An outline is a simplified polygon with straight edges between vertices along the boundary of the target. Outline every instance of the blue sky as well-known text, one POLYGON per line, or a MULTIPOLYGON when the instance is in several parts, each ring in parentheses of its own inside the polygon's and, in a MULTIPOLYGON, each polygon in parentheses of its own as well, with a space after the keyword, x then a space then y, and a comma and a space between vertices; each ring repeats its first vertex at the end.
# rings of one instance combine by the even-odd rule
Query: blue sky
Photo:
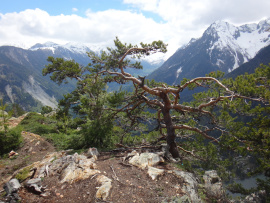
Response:
POLYGON ((1 3, 0 12, 2 13, 19 12, 28 9, 33 9, 38 8, 46 11, 51 15, 58 15, 62 14, 66 15, 70 15, 74 13, 77 13, 78 15, 85 16, 85 14, 86 10, 90 8, 91 10, 96 11, 102 11, 110 9, 128 9, 128 5, 124 4, 123 4, 121 0, 61 0, 10 0, 6 1, 2 1, 1 3), (78 12, 74 12, 73 9, 74 8, 78 9, 78 12))
POLYGON ((150 42, 154 40, 162 40, 169 44, 169 52, 173 52, 192 38, 200 37, 205 29, 212 23, 218 20, 227 21, 235 25, 239 25, 254 22, 258 22, 263 19, 270 17, 269 9, 270 5, 270 0, 223 0, 222 2, 217 0, 45 0, 1 0, 0 13, 0 45, 15 45, 27 48, 38 42, 40 43, 51 41, 58 43, 76 42, 98 47, 107 46, 111 46, 116 35, 123 41, 129 43, 150 42))
POLYGON ((157 14, 150 12, 141 10, 137 7, 135 7, 129 4, 125 4, 122 0, 61 0, 45 0, 47 1, 41 0, 10 0, 6 1, 2 1, 0 9, 0 13, 4 14, 14 12, 19 12, 23 11, 27 9, 34 9, 38 8, 47 11, 51 15, 59 15, 63 14, 66 15, 70 15, 75 14, 80 16, 85 17, 86 11, 90 9, 94 12, 103 11, 111 9, 120 10, 131 10, 134 12, 141 12, 147 17, 152 17, 156 22, 162 21, 162 18, 157 14))

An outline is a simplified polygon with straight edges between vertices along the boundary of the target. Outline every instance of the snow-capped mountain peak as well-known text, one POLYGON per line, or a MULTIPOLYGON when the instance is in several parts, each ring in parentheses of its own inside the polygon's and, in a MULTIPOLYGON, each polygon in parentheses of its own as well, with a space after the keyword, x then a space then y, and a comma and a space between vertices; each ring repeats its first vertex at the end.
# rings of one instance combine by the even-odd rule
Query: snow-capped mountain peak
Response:
POLYGON ((87 46, 83 44, 80 43, 70 42, 66 44, 62 46, 62 47, 67 49, 73 52, 84 54, 87 54, 85 53, 91 51, 91 49, 87 46))
POLYGON ((42 43, 38 43, 33 46, 28 50, 30 50, 34 51, 40 49, 47 49, 53 51, 53 53, 54 53, 56 49, 66 49, 70 51, 71 52, 81 54, 85 54, 91 50, 88 46, 82 45, 84 44, 70 42, 66 44, 62 45, 57 44, 53 42, 48 42, 41 44, 42 43))
POLYGON ((148 78, 157 80, 158 81, 163 81, 169 84, 177 84, 184 78, 192 78, 202 76, 212 71, 220 70, 226 73, 230 72, 251 59, 263 48, 270 44, 270 18, 256 23, 248 24, 237 26, 227 22, 221 21, 216 21, 208 27, 200 38, 191 40, 188 44, 180 48, 159 68, 151 74, 148 78))
MULTIPOLYGON (((246 62, 255 56, 259 50, 269 44, 270 44, 269 32, 266 31, 270 26, 270 17, 269 19, 261 21, 257 24, 248 24, 237 27, 231 24, 222 21, 218 21, 214 23, 206 30, 205 35, 208 35, 212 37, 211 47, 207 50, 211 58, 213 55, 212 51, 215 50, 225 51, 226 50, 234 54, 234 66, 229 68, 229 72, 235 69, 242 63, 246 62)), ((220 60, 216 60, 214 63, 219 66, 221 65, 220 60)))

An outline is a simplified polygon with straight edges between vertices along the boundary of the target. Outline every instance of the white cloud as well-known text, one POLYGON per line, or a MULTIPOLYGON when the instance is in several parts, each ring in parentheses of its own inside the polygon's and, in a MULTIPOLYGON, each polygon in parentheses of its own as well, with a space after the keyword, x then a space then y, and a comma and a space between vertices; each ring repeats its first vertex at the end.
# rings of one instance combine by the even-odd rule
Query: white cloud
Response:
MULTIPOLYGON (((94 12, 89 9, 84 17, 76 15, 63 15, 51 16, 45 11, 39 9, 31 10, 27 10, 17 13, 12 13, 0 14, 0 45, 7 44, 19 44, 23 43, 29 46, 35 43, 40 42, 52 41, 58 43, 73 42, 88 43, 96 45, 112 46, 113 40, 117 36, 123 41, 129 43, 149 42, 160 39, 169 44, 169 55, 182 45, 187 42, 193 37, 200 37, 205 29, 212 23, 217 20, 225 20, 237 24, 247 23, 253 21, 257 22, 264 17, 269 16, 270 1, 268 0, 238 0, 226 0, 224 1, 212 0, 123 0, 124 3, 137 9, 125 10, 114 10, 112 9, 98 12, 94 12), (152 19, 144 16, 144 11, 150 12, 154 13, 162 18, 164 22, 156 22, 152 19)), ((73 8, 74 13, 77 9, 73 8)))
POLYGON ((74 12, 77 12, 79 10, 76 8, 72 8, 73 13, 74 12))
POLYGON ((77 15, 65 15, 51 16, 45 11, 38 9, 34 10, 26 10, 19 13, 14 13, 0 14, 0 36, 2 44, 18 44, 22 42, 29 46, 39 42, 54 41, 52 42, 60 43, 72 41, 77 42, 95 44, 105 44, 105 46, 111 46, 116 36, 127 43, 152 42, 153 40, 166 39, 170 38, 168 24, 160 24, 149 18, 147 18, 140 13, 136 13, 129 11, 112 10, 114 9, 94 13, 88 10, 85 17, 81 17, 77 15))
POLYGON ((166 23, 169 28, 170 34, 170 39, 167 43, 173 44, 174 48, 179 47, 181 44, 186 43, 193 37, 200 37, 205 29, 213 22, 219 20, 224 20, 237 25, 253 22, 257 22, 262 19, 269 16, 270 1, 268 0, 228 0, 221 1, 217 0, 151 0, 147 1, 143 0, 123 0, 123 2, 137 8, 142 11, 152 12, 160 16, 166 23))
POLYGON ((226 0, 222 1, 214 0, 151 0, 147 1, 143 0, 123 0, 124 3, 132 5, 142 10, 154 12, 161 16, 165 20, 172 23, 176 23, 181 26, 181 25, 194 28, 204 24, 208 25, 217 20, 228 20, 234 23, 244 23, 252 21, 257 21, 262 18, 269 16, 270 1, 266 0, 236 0, 226 0))

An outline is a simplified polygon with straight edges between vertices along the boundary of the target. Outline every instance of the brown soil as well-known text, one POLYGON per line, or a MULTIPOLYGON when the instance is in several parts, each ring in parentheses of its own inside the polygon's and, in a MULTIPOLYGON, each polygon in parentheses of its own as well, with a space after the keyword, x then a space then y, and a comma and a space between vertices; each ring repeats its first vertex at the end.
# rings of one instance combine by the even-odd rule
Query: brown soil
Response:
MULTIPOLYGON (((20 197, 22 198, 21 202, 30 203, 39 202, 63 202, 121 202, 125 203, 136 202, 146 202, 151 203, 162 202, 164 199, 168 201, 177 196, 182 196, 181 186, 183 182, 172 174, 167 172, 156 180, 152 180, 147 174, 147 170, 143 170, 133 166, 122 164, 122 159, 128 152, 121 152, 115 153, 103 152, 98 158, 96 162, 98 170, 103 174, 112 180, 112 188, 110 191, 109 197, 104 201, 95 198, 97 188, 101 186, 97 183, 95 175, 88 179, 70 184, 60 184, 57 177, 48 177, 44 178, 42 185, 46 187, 49 195, 45 197, 42 197, 27 190, 23 186, 19 193, 20 197)), ((47 154, 55 151, 54 147, 40 136, 27 132, 23 132, 24 142, 23 146, 16 152, 19 154, 16 159, 4 159, 0 160, 0 172, 1 176, 0 183, 1 189, 4 183, 8 181, 13 173, 17 170, 34 162, 41 160, 47 154)), ((156 167, 162 168, 168 171, 174 169, 173 165, 165 163, 156 167)), ((4 200, 1 192, 0 199, 4 200)))
MULTIPOLYGON (((37 161, 42 160, 42 159, 45 155, 55 151, 55 148, 48 142, 40 136, 29 132, 23 132, 25 131, 22 132, 23 142, 21 146, 17 151, 18 155, 11 158, 8 158, 0 159, 0 188, 3 188, 4 183, 8 181, 18 169, 19 169, 37 161)), ((9 127, 14 127, 18 125, 23 119, 26 115, 15 118, 11 118, 8 123, 9 127)))

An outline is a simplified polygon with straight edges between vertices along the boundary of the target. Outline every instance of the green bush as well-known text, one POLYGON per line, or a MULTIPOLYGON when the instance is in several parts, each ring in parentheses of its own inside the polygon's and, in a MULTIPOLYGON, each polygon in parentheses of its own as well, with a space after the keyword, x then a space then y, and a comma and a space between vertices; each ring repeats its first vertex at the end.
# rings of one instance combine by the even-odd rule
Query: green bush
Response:
POLYGON ((25 131, 28 131, 36 134, 43 135, 51 133, 56 133, 58 132, 57 125, 57 121, 50 118, 45 117, 37 113, 31 112, 21 121, 20 126, 22 126, 25 131))
POLYGON ((45 135, 46 138, 53 143, 55 147, 59 150, 74 149, 76 150, 79 149, 83 148, 85 144, 84 143, 84 139, 82 135, 77 133, 66 134, 62 133, 51 133, 53 134, 49 134, 45 135))
POLYGON ((22 141, 21 130, 22 129, 18 127, 7 131, 7 132, 4 131, 0 131, 0 154, 1 156, 6 153, 10 152, 12 150, 16 150, 14 149, 18 148, 22 141))
POLYGON ((42 116, 43 115, 47 114, 53 111, 52 107, 48 106, 43 106, 41 112, 42 116))
POLYGON ((102 118, 95 120, 89 120, 86 124, 82 126, 82 133, 84 137, 86 146, 89 147, 96 147, 107 148, 112 146, 113 125, 110 119, 106 118, 107 117, 102 117, 102 118))

